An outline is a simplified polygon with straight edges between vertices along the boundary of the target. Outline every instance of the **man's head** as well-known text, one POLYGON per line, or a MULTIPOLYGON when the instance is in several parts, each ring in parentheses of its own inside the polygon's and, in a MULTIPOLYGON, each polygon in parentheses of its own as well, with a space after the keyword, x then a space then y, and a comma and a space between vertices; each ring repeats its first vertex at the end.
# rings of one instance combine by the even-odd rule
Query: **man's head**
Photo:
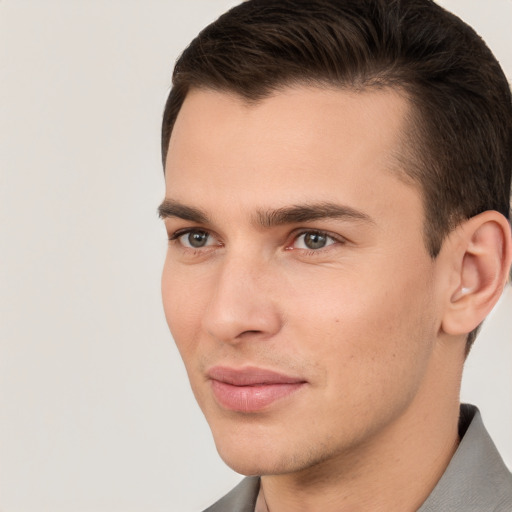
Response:
POLYGON ((160 209, 171 240, 163 276, 164 304, 169 325, 185 362, 194 393, 209 422, 222 457, 239 472, 260 474, 294 472, 341 457, 356 460, 385 439, 409 443, 425 421, 454 408, 465 352, 465 336, 481 322, 499 296, 510 261, 509 198, 511 161, 512 107, 507 83, 494 58, 470 28, 429 1, 253 1, 235 8, 202 32, 179 59, 164 117, 162 145, 166 176, 166 199, 160 209))
MULTIPOLYGON (((339 87, 344 90, 362 91, 390 88, 401 93, 411 104, 409 124, 402 148, 400 169, 404 177, 417 184, 422 192, 425 211, 425 241, 431 256, 436 256, 446 235, 461 221, 486 210, 496 210, 509 218, 510 206, 510 178, 512 166, 512 102, 507 81, 499 65, 479 36, 459 19, 429 0, 328 0, 308 1, 257 0, 243 3, 203 30, 185 51, 176 64, 172 90, 165 109, 162 133, 162 150, 164 165, 173 126, 186 95, 193 88, 210 89, 236 93, 250 103, 259 100, 287 85, 302 84, 339 87)), ((468 338, 468 349, 474 338, 474 333, 468 338)))

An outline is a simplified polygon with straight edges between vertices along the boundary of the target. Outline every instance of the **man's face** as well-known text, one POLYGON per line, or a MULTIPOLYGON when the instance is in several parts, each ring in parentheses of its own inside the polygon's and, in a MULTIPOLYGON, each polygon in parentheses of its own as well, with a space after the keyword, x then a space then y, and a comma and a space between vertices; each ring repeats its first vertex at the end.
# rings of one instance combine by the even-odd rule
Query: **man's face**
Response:
POLYGON ((357 453, 388 436, 406 419, 435 399, 429 395, 435 340, 440 327, 439 302, 436 298, 436 267, 424 248, 422 203, 419 190, 400 179, 395 156, 399 151, 408 103, 392 90, 357 92, 299 87, 286 89, 251 106, 233 94, 194 90, 187 96, 173 130, 166 165, 166 199, 161 208, 170 240, 162 281, 163 299, 167 321, 185 364, 195 396, 210 425, 219 453, 230 466, 244 474, 275 474, 302 470, 318 463, 357 453))

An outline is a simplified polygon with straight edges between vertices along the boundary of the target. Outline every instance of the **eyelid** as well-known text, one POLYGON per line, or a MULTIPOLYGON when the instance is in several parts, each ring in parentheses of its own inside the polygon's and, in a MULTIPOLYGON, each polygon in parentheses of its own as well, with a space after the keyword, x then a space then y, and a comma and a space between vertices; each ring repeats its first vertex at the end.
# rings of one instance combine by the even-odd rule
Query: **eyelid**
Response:
POLYGON ((294 231, 290 236, 291 241, 287 243, 285 249, 288 250, 299 250, 311 252, 319 252, 324 250, 328 250, 332 245, 341 244, 347 243, 347 239, 339 235, 326 230, 311 228, 303 228, 294 231), (293 245, 301 236, 312 233, 320 234, 333 241, 335 243, 330 243, 323 248, 315 249, 294 248, 293 245))
POLYGON ((213 248, 211 247, 221 246, 222 244, 219 240, 218 236, 213 233, 209 230, 198 226, 194 226, 192 227, 182 228, 175 231, 169 234, 168 237, 169 241, 177 243, 185 250, 203 251, 213 248), (180 243, 180 238, 193 232, 197 232, 204 233, 208 236, 208 240, 217 241, 217 243, 207 243, 207 245, 201 247, 197 247, 188 246, 183 243, 180 243))
POLYGON ((188 227, 190 228, 182 228, 177 230, 173 232, 168 235, 169 240, 172 241, 176 240, 182 236, 189 233, 193 231, 200 231, 207 232, 206 230, 198 228, 192 228, 188 227))

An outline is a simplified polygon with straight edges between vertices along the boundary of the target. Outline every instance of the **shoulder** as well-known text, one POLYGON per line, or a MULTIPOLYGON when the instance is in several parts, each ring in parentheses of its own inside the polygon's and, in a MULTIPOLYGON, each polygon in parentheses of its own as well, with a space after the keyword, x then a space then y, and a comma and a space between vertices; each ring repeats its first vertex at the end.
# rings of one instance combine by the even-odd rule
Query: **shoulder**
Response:
POLYGON ((236 487, 214 504, 205 510, 203 512, 254 512, 254 509, 257 497, 259 491, 260 481, 259 477, 246 477, 236 487))
POLYGON ((488 433, 483 423, 480 413, 476 407, 464 404, 461 408, 461 417, 460 424, 461 442, 445 472, 427 500, 418 512, 431 512, 443 510, 448 510, 470 512, 512 512, 512 475, 504 463, 488 433))

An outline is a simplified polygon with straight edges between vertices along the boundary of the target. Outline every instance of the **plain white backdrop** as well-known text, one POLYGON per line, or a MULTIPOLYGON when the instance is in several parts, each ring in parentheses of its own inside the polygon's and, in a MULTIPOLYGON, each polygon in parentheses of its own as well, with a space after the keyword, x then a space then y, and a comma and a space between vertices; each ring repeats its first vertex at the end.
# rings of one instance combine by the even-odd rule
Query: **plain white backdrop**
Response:
MULTIPOLYGON (((192 397, 182 365, 167 328, 160 303, 159 279, 166 246, 166 235, 155 213, 164 191, 159 145, 161 113, 169 88, 173 62, 199 30, 236 2, 225 0, 0 0, 0 511, 5 512, 195 512, 203 509, 235 484, 241 477, 226 468, 217 455, 208 428, 192 397)), ((508 465, 512 467, 512 291, 510 287, 485 327, 467 363, 462 398, 479 405, 488 426, 508 465)), ((508 75, 512 78, 512 0, 446 0, 441 2, 474 26, 493 49, 508 75)))

